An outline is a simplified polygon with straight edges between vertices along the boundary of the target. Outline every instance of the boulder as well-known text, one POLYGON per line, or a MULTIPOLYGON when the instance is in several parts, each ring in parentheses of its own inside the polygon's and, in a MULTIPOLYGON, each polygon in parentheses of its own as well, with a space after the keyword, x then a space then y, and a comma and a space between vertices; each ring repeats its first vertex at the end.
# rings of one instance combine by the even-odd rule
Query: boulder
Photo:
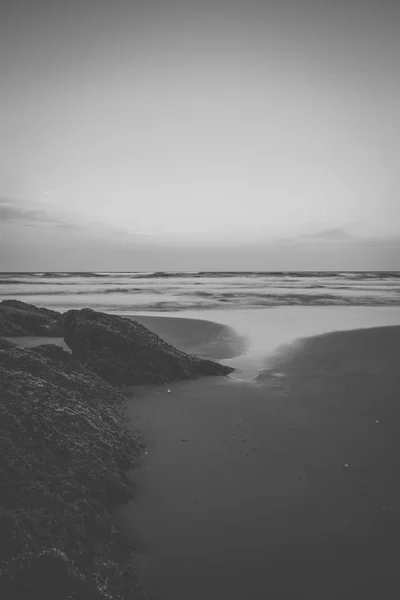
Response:
POLYGON ((193 378, 208 375, 226 375, 235 369, 207 360, 201 359, 178 350, 140 324, 133 320, 88 309, 70 310, 61 317, 60 324, 65 341, 70 348, 75 358, 110 383, 118 385, 125 385, 151 383, 164 383, 174 380, 193 378))
POLYGON ((0 336, 24 336, 28 335, 47 336, 60 336, 59 321, 62 314, 55 311, 38 307, 16 300, 5 300, 0 303, 0 336))

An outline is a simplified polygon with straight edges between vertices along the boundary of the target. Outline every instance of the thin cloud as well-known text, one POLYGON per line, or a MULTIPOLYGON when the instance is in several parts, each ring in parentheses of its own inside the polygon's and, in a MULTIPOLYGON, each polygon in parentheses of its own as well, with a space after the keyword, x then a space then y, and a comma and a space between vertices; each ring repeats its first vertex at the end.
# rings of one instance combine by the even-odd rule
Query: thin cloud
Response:
POLYGON ((31 225, 49 224, 69 229, 78 229, 82 228, 78 225, 69 221, 61 219, 53 215, 48 211, 41 209, 35 209, 27 208, 22 202, 14 201, 2 198, 0 200, 0 222, 13 223, 19 223, 31 225))
POLYGON ((313 233, 309 233, 304 235, 303 237, 310 239, 324 241, 349 241, 355 238, 347 232, 344 228, 327 228, 313 233))
POLYGON ((128 235, 136 236, 154 236, 159 235, 158 233, 154 232, 136 231, 127 231, 128 235))
POLYGON ((44 207, 37 202, 28 202, 23 200, 0 197, 0 223, 37 227, 49 225, 55 227, 66 230, 77 230, 91 236, 99 236, 105 239, 116 238, 120 239, 124 238, 132 240, 136 237, 158 236, 158 233, 139 231, 130 231, 126 229, 114 226, 95 219, 91 220, 77 215, 60 213, 49 206, 44 207))

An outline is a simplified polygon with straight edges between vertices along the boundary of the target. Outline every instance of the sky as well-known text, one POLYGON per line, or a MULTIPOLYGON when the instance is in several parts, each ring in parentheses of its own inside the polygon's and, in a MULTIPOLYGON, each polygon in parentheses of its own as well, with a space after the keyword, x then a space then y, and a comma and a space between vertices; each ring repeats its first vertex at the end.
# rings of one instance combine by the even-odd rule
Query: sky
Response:
POLYGON ((400 269, 400 111, 400 11, 394 2, 285 0, 273 1, 68 0, 0 0, 0 271, 31 270, 391 270, 400 269))

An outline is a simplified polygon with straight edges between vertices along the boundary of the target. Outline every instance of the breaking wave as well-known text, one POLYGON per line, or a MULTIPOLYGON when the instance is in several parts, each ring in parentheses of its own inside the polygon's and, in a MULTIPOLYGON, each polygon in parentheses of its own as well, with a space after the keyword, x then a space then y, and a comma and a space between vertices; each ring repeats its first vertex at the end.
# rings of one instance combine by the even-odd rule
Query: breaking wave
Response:
POLYGON ((99 272, 47 273, 43 272, 27 273, 0 273, 0 299, 13 298, 51 308, 89 306, 107 311, 175 311, 199 309, 293 306, 400 306, 400 272, 292 272, 288 271, 274 272, 211 272, 207 271, 189 272, 99 272))

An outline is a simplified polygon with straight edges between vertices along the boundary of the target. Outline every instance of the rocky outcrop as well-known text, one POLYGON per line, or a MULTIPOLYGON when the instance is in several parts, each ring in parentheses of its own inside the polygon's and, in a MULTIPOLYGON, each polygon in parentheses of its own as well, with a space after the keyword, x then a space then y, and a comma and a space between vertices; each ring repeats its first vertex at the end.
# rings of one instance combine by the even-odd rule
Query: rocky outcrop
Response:
POLYGON ((125 503, 131 496, 124 472, 133 465, 143 445, 127 426, 122 393, 114 384, 160 383, 204 375, 225 375, 233 369, 180 352, 137 322, 87 309, 68 312, 64 315, 17 301, 0 302, 0 334, 6 336, 25 335, 60 336, 61 329, 72 354, 53 344, 22 349, 0 339, 0 596, 12 600, 30 600, 37 597, 43 600, 105 600, 134 600, 141 597, 135 581, 131 548, 127 539, 113 526, 111 510, 116 504, 125 503))
POLYGON ((81 310, 70 310, 62 316, 60 323, 66 344, 70 347, 75 358, 110 383, 120 385, 151 383, 164 383, 174 380, 185 379, 208 375, 225 375, 235 370, 208 360, 204 360, 180 351, 167 343, 143 326, 132 320, 87 309, 81 310))
POLYGON ((61 314, 55 311, 39 307, 15 300, 5 300, 0 303, 0 336, 24 336, 28 335, 47 336, 60 336, 59 322, 61 314))
POLYGON ((102 401, 113 403, 122 401, 124 397, 118 389, 112 386, 95 373, 87 369, 70 354, 58 346, 50 344, 33 347, 29 349, 25 348, 13 347, 0 352, 0 365, 11 372, 21 371, 52 384, 63 390, 77 392, 85 396, 87 401, 92 399, 97 402, 102 401))
POLYGON ((15 347, 15 344, 5 339, 0 337, 0 350, 10 348, 15 347))
POLYGON ((141 446, 139 438, 127 428, 120 393, 57 347, 51 345, 28 349, 12 348, 0 351, 0 539, 0 597, 22 600, 35 597, 45 599, 56 598, 62 600, 90 598, 97 600, 110 598, 130 600, 137 597, 133 570, 127 566, 131 559, 128 542, 113 526, 110 510, 116 503, 125 503, 130 495, 123 471, 133 464, 141 446))

